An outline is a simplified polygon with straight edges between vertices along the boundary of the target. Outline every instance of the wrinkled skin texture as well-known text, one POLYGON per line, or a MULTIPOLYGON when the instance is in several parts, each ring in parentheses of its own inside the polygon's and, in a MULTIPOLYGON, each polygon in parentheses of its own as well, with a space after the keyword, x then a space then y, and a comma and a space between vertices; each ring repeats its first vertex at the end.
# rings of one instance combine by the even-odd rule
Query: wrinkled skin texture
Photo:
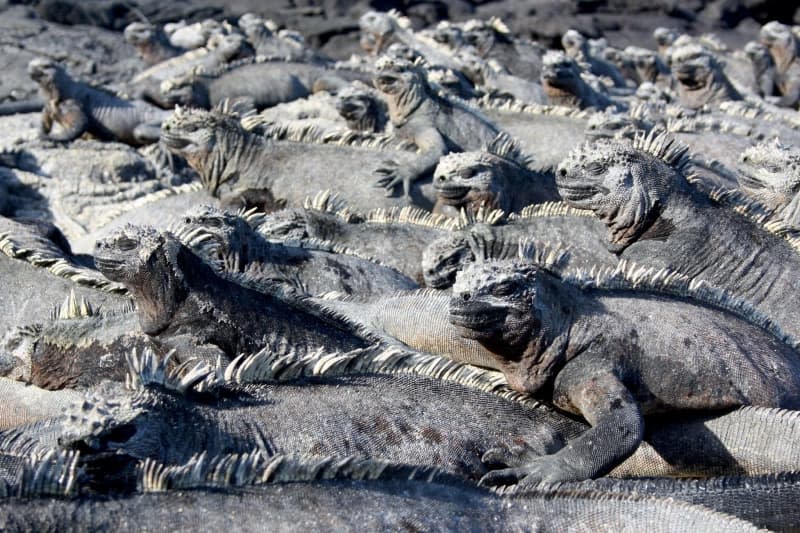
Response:
POLYGON ((268 346, 274 349, 312 350, 319 346, 339 345, 344 350, 361 347, 366 343, 344 328, 312 316, 289 303, 276 293, 272 294, 251 289, 218 275, 171 234, 130 226, 116 232, 95 245, 95 263, 108 278, 124 284, 130 291, 135 303, 141 329, 169 349, 176 349, 178 362, 194 357, 214 361, 218 358, 228 360, 241 353, 249 353, 268 346))
POLYGON ((557 187, 564 200, 574 207, 591 210, 608 228, 607 247, 622 259, 657 268, 665 268, 704 280, 749 302, 766 314, 786 332, 795 337, 799 334, 800 307, 797 303, 797 287, 794 273, 800 266, 798 255, 787 241, 728 208, 714 202, 687 182, 681 170, 644 150, 617 141, 598 141, 577 148, 559 166, 556 172, 557 187))
MULTIPOLYGON (((552 456, 532 460, 529 464, 489 473, 482 481, 487 484, 505 484, 521 479, 523 484, 587 479, 603 475, 634 451, 644 436, 644 414, 690 410, 713 411, 749 404, 796 409, 800 404, 800 364, 796 352, 761 329, 733 315, 689 300, 628 290, 580 290, 533 266, 512 261, 497 261, 471 265, 457 276, 450 305, 450 320, 468 338, 476 340, 495 355, 511 386, 553 403, 559 409, 583 416, 593 428, 552 456), (738 368, 736 380, 729 379, 729 368, 738 368)), ((494 458, 503 463, 504 455, 494 458)))
POLYGON ((337 94, 336 107, 337 111, 346 121, 349 128, 357 131, 378 132, 384 131, 388 122, 388 111, 384 102, 369 90, 365 88, 349 87, 337 94))
POLYGON ((383 57, 377 64, 378 73, 374 80, 375 87, 384 94, 388 102, 389 114, 397 136, 412 141, 418 146, 420 153, 412 164, 401 166, 391 160, 376 171, 383 176, 377 181, 390 195, 396 185, 402 185, 404 196, 408 196, 411 185, 414 181, 433 171, 440 157, 450 152, 474 150, 489 143, 500 132, 496 126, 472 110, 433 94, 420 67, 405 61, 383 57))

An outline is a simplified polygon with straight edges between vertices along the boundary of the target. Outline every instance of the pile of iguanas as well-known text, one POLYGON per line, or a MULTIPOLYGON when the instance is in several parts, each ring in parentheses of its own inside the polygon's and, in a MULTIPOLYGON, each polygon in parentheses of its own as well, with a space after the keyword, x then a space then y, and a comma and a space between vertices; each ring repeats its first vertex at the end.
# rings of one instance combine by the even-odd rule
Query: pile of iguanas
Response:
POLYGON ((294 529, 739 531, 796 529, 800 519, 800 137, 800 31, 772 21, 742 50, 732 51, 712 36, 695 37, 658 27, 652 47, 619 48, 569 30, 559 52, 514 36, 499 19, 448 22, 419 31, 399 13, 370 12, 358 19, 364 55, 337 63, 307 45, 299 34, 250 13, 234 24, 212 20, 156 26, 135 22, 120 36, 136 49, 143 66, 138 76, 119 86, 97 87, 51 57, 32 60, 28 73, 42 90, 42 116, 4 115, 0 144, 0 499, 0 530, 294 529))

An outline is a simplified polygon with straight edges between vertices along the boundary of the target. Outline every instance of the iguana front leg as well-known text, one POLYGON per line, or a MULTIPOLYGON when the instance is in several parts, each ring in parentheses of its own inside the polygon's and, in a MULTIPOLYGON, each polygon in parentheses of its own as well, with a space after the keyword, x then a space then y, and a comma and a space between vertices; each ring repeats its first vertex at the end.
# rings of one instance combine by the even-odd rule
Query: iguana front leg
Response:
POLYGON ((85 132, 88 126, 88 118, 81 108, 79 104, 73 100, 68 100, 57 104, 55 118, 63 130, 57 134, 46 133, 46 138, 50 140, 62 142, 68 142, 76 139, 85 132))
MULTIPOLYGON (((516 482, 523 486, 534 486, 542 482, 549 484, 570 481, 580 481, 604 475, 633 453, 642 441, 644 430, 644 422, 638 406, 632 394, 611 371, 586 373, 588 365, 581 365, 572 369, 566 369, 557 377, 555 404, 560 405, 569 405, 580 412, 593 427, 569 443, 557 453, 539 458, 533 458, 525 465, 490 472, 482 478, 481 485, 504 485, 516 482)), ((497 461, 496 453, 484 458, 489 462, 497 461)))
POLYGON ((397 162, 390 160, 385 162, 376 172, 382 176, 377 179, 377 185, 386 189, 386 195, 391 197, 395 185, 402 183, 405 199, 410 197, 411 184, 422 176, 434 170, 441 156, 447 153, 447 144, 439 132, 434 128, 428 128, 413 138, 420 151, 419 156, 412 162, 402 168, 397 162))

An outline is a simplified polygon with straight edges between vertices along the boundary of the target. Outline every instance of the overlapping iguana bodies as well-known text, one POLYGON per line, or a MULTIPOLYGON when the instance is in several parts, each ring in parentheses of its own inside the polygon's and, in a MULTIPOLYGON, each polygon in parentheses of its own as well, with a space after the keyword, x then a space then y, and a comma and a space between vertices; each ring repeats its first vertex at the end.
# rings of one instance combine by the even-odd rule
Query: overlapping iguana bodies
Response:
MULTIPOLYGON (((683 296, 673 296, 653 290, 659 286, 689 291, 688 280, 675 285, 676 276, 650 273, 638 277, 621 268, 596 276, 565 279, 523 261, 493 261, 471 265, 457 276, 450 308, 450 319, 468 337, 479 341, 494 354, 511 387, 551 402, 560 409, 584 417, 593 427, 558 453, 523 466, 490 473, 483 482, 502 485, 521 478, 525 484, 586 479, 607 473, 639 446, 644 434, 643 414, 679 411, 719 411, 746 404, 796 409, 800 404, 800 360, 796 351, 776 336, 780 330, 763 328, 743 318, 748 312, 735 313, 683 296)), ((730 297, 719 296, 720 303, 731 304, 730 297)))
POLYGON ((796 305, 797 295, 796 271, 800 266, 800 255, 787 240, 700 192, 687 179, 690 167, 686 147, 675 144, 666 134, 652 134, 638 136, 633 145, 614 141, 600 141, 577 148, 557 169, 556 178, 559 191, 568 204, 581 209, 591 209, 608 227, 607 247, 621 258, 658 268, 668 268, 708 282, 748 301, 767 314, 793 336, 800 337, 800 306, 796 305))
POLYGON ((180 236, 186 235, 184 243, 193 248, 195 252, 213 262, 221 262, 225 268, 246 272, 250 275, 261 279, 297 284, 310 294, 320 294, 331 291, 347 294, 372 295, 393 293, 399 290, 408 290, 418 287, 415 282, 391 268, 349 253, 337 253, 332 249, 328 251, 295 245, 271 242, 256 231, 255 222, 251 225, 244 217, 209 207, 202 207, 185 214, 180 226, 175 232, 180 236))
POLYGON ((502 132, 481 151, 473 151, 449 154, 441 158, 434 172, 434 185, 437 195, 437 207, 447 206, 458 210, 463 208, 475 212, 481 207, 502 210, 506 212, 516 212, 528 205, 561 199, 555 187, 554 177, 551 172, 533 169, 533 160, 523 154, 517 142, 502 132))
POLYGON ((185 50, 179 47, 174 46, 169 40, 163 30, 147 23, 139 22, 133 22, 126 27, 124 31, 125 40, 130 44, 135 47, 140 58, 148 65, 154 65, 183 53, 185 50))
POLYGON ((593 55, 590 50, 588 40, 576 30, 570 29, 562 36, 561 42, 567 54, 579 64, 586 65, 589 71, 596 76, 608 78, 617 87, 625 87, 626 83, 622 75, 614 65, 602 58, 593 55))
POLYGON ((198 356, 215 361, 218 357, 225 360, 266 347, 284 351, 308 351, 320 346, 354 349, 368 344, 343 323, 337 323, 302 310, 303 299, 275 290, 264 292, 241 285, 232 279, 220 276, 171 234, 129 226, 98 242, 95 248, 95 263, 108 278, 125 284, 134 300, 141 330, 169 349, 177 349, 179 361, 198 356))
POLYGON ((492 141, 500 130, 476 110, 436 94, 428 83, 421 67, 406 61, 383 57, 376 63, 377 73, 373 84, 386 96, 395 136, 414 142, 420 152, 415 161, 402 165, 390 160, 377 171, 384 175, 377 182, 391 192, 395 185, 402 184, 404 196, 408 197, 413 182, 434 169, 440 157, 450 152, 476 150, 492 141))
POLYGON ((157 140, 161 121, 165 119, 169 113, 143 101, 130 101, 119 98, 110 93, 75 80, 58 64, 48 59, 36 58, 29 65, 28 70, 30 77, 40 85, 46 103, 42 113, 41 131, 43 135, 50 139, 60 141, 72 141, 84 133, 88 133, 105 140, 117 140, 131 144, 143 144, 157 140), (58 123, 63 130, 58 133, 50 133, 54 122, 58 123))
MULTIPOLYGON (((276 201, 284 201, 290 206, 301 206, 305 198, 327 189, 340 191, 354 208, 363 211, 379 207, 389 207, 404 204, 404 199, 384 198, 371 187, 374 182, 374 169, 388 158, 406 169, 418 156, 406 146, 389 139, 381 138, 372 149, 371 141, 350 143, 345 137, 342 142, 301 142, 272 140, 243 129, 237 116, 223 111, 177 110, 162 128, 162 140, 169 150, 185 158, 191 167, 197 171, 206 190, 228 205, 258 206, 266 210, 274 210, 276 201), (382 148, 384 141, 388 146, 382 148)), ((420 183, 411 190, 413 201, 422 206, 431 206, 435 197, 430 183, 420 183)))

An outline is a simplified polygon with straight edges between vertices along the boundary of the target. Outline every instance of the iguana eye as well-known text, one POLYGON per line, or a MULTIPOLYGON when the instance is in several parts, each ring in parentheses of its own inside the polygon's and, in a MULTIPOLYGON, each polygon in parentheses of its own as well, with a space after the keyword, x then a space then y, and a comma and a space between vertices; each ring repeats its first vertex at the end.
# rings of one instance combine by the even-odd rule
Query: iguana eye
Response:
POLYGON ((118 249, 125 251, 129 251, 133 250, 138 246, 138 242, 132 239, 125 237, 123 237, 118 240, 116 244, 118 249))
POLYGON ((607 169, 606 165, 600 162, 592 162, 587 165, 586 169, 589 173, 595 175, 601 175, 605 173, 607 169))
POLYGON ((506 282, 498 285, 493 289, 493 294, 500 296, 508 296, 514 292, 514 284, 510 282, 506 282))

